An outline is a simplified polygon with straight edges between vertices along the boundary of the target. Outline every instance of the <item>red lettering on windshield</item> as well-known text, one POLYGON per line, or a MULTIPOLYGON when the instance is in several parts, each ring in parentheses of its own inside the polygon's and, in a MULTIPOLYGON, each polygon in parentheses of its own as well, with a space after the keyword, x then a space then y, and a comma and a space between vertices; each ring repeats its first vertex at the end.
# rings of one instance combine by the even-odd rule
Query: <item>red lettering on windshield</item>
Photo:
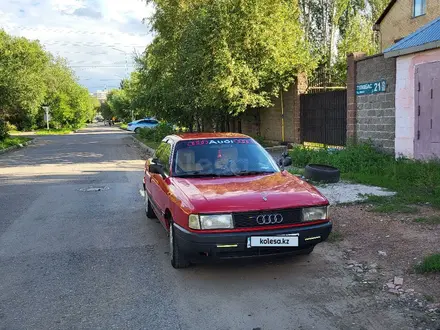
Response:
POLYGON ((249 144, 253 143, 253 140, 249 139, 214 139, 212 140, 203 139, 199 140, 196 140, 187 142, 187 147, 210 145, 215 144, 215 145, 232 144, 249 144))

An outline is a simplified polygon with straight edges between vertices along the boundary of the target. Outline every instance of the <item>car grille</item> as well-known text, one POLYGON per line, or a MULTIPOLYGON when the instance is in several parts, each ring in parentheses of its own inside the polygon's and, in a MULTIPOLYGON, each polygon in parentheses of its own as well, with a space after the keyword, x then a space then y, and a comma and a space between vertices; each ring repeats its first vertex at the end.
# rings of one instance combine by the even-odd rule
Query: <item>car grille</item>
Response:
POLYGON ((276 210, 258 211, 238 213, 233 213, 233 217, 235 228, 257 227, 278 225, 291 224, 297 223, 301 222, 301 209, 288 209, 276 210), (268 216, 273 216, 269 219, 274 219, 276 215, 278 220, 280 214, 284 220, 281 222, 268 221, 268 216), (262 221, 262 217, 266 216, 266 221, 262 221))

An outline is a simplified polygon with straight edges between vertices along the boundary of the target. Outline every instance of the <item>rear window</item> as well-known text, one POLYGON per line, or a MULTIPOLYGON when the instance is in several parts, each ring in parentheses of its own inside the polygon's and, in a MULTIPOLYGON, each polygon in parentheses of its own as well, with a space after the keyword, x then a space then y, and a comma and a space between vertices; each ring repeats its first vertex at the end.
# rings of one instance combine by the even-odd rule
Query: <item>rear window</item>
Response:
POLYGON ((181 141, 176 144, 173 166, 173 176, 226 176, 239 174, 243 175, 248 173, 265 172, 271 173, 279 170, 271 156, 257 143, 253 139, 247 138, 239 138, 235 139, 205 139, 181 141))

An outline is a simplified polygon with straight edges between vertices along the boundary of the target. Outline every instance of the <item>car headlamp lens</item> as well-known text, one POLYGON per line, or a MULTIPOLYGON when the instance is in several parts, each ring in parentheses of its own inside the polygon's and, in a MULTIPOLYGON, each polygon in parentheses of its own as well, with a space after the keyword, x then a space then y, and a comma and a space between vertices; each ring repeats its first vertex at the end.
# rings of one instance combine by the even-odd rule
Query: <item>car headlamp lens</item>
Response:
POLYGON ((311 221, 324 220, 328 219, 328 206, 324 206, 326 207, 316 207, 304 208, 302 211, 303 217, 303 221, 311 221))
POLYGON ((201 229, 232 229, 233 227, 232 215, 230 214, 222 214, 218 215, 201 215, 200 217, 201 229))

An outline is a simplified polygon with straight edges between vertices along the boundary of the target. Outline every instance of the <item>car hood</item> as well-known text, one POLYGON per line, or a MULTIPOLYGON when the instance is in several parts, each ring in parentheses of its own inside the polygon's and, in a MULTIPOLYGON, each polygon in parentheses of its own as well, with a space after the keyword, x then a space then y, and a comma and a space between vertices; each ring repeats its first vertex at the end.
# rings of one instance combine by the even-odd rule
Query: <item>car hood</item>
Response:
POLYGON ((261 210, 291 208, 319 205, 327 205, 328 201, 318 190, 306 182, 285 171, 267 175, 213 178, 171 178, 172 184, 179 192, 175 191, 177 196, 182 202, 183 206, 188 212, 195 213, 238 212, 253 210, 261 210))

